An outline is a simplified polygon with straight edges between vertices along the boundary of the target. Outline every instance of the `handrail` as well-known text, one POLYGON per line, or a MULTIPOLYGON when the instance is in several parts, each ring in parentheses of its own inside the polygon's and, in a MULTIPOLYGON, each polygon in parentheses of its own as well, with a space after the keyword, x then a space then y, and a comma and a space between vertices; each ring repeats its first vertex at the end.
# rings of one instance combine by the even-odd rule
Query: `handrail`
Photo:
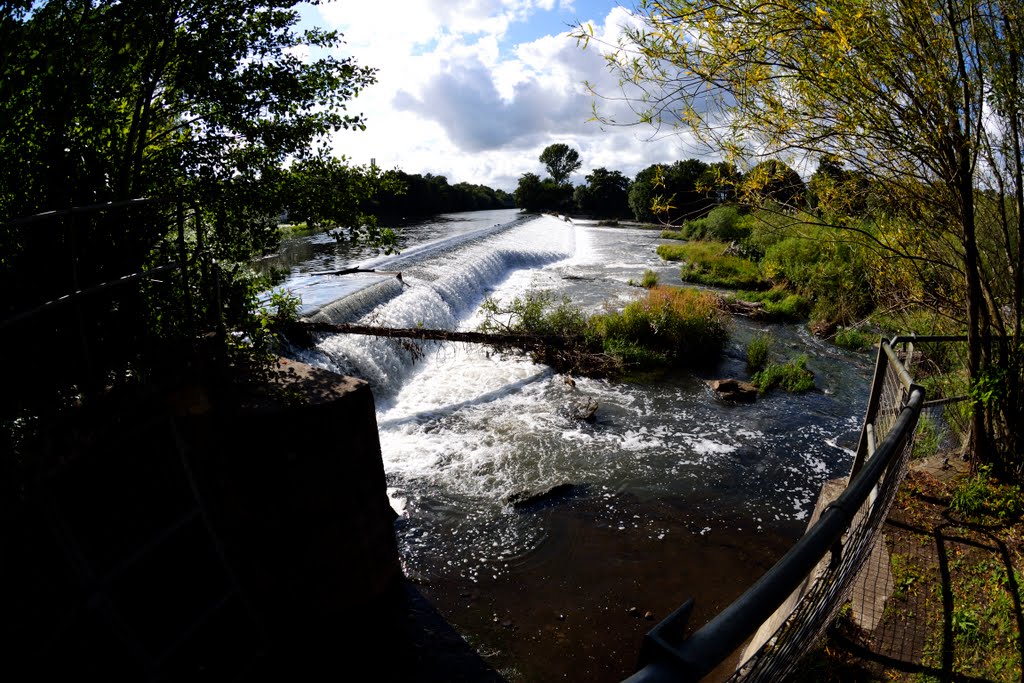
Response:
MULTIPOLYGON (((880 342, 879 363, 884 359, 897 373, 908 392, 895 423, 841 495, 824 509, 817 523, 771 568, 738 598, 688 638, 682 638, 693 604, 692 599, 647 633, 641 655, 641 668, 623 683, 660 683, 668 681, 697 681, 712 671, 749 639, 812 574, 826 555, 831 551, 833 567, 838 564, 843 549, 842 541, 862 507, 890 466, 900 457, 913 433, 924 402, 924 390, 913 382, 886 342, 880 342)), ((922 337, 906 341, 931 341, 922 337)), ((873 416, 868 414, 866 425, 873 421, 873 416)))
POLYGON ((182 200, 177 197, 151 197, 149 198, 138 198, 100 203, 47 211, 4 221, 1 225, 5 227, 11 227, 38 222, 62 216, 91 213, 130 206, 138 206, 161 203, 170 203, 182 200))
POLYGON ((55 299, 32 308, 20 312, 0 321, 0 330, 53 308, 69 303, 104 290, 125 285, 141 280, 147 279, 168 271, 181 269, 180 262, 171 262, 148 270, 123 276, 88 288, 65 294, 55 299))

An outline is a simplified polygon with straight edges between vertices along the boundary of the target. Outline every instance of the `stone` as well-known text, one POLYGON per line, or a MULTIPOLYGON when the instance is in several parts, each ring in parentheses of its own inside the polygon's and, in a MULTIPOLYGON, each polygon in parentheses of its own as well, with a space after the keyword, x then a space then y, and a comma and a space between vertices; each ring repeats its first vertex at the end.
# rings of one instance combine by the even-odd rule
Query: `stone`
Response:
POLYGON ((716 395, 720 399, 725 401, 751 403, 755 401, 759 390, 752 384, 735 379, 730 378, 728 379, 711 380, 707 382, 709 387, 716 395))
POLYGON ((531 507, 559 499, 569 497, 577 492, 577 485, 570 483, 563 483, 544 489, 523 491, 514 493, 508 497, 507 502, 511 503, 514 508, 518 509, 522 509, 531 507))
POLYGON ((586 400, 575 404, 571 408, 571 413, 574 418, 578 420, 590 422, 594 421, 599 405, 597 401, 591 397, 586 400))

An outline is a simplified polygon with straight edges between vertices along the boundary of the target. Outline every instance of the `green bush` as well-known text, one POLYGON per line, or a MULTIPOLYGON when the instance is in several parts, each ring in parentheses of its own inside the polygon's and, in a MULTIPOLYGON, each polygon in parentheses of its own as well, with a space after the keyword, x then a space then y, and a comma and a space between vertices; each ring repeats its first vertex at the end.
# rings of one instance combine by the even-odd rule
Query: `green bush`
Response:
POLYGON ((486 298, 481 306, 486 319, 479 325, 479 331, 489 333, 524 334, 576 337, 584 335, 587 328, 587 321, 582 312, 565 297, 555 306, 550 292, 529 291, 521 297, 516 297, 507 306, 502 306, 500 302, 490 297, 486 298))
POLYGON ((843 328, 837 332, 834 338, 834 343, 840 347, 855 351, 867 351, 877 347, 879 339, 879 335, 870 334, 851 328, 843 328))
POLYGON ((644 271, 641 282, 641 286, 647 289, 651 289, 657 285, 659 280, 659 275, 654 271, 649 269, 644 271))
POLYGON ((478 328, 480 332, 561 337, 562 341, 546 344, 539 350, 531 346, 534 359, 565 369, 591 374, 607 374, 623 367, 645 368, 673 363, 690 365, 715 358, 720 354, 728 336, 724 318, 718 309, 716 297, 710 293, 684 289, 653 286, 644 297, 631 302, 622 310, 587 317, 565 298, 557 306, 549 292, 529 292, 505 305, 491 298, 486 299, 481 308, 485 318, 478 328))
POLYGON ((724 319, 717 307, 717 299, 710 293, 693 290, 657 286, 648 291, 647 297, 630 302, 621 312, 614 312, 593 316, 590 320, 590 334, 600 340, 605 351, 614 354, 639 347, 670 362, 685 364, 695 364, 719 356, 728 336, 724 319))
POLYGON ((766 367, 768 363, 773 339, 770 333, 757 333, 750 341, 746 348, 746 354, 748 367, 754 371, 758 371, 766 367))
POLYGON ((750 222, 746 216, 742 215, 739 209, 734 206, 719 206, 711 211, 703 220, 705 237, 709 239, 728 241, 738 241, 746 239, 751 233, 750 222))
POLYGON ((660 237, 664 239, 686 240, 687 236, 681 231, 662 230, 660 237))
POLYGON ((802 392, 814 388, 814 377, 813 372, 806 368, 807 357, 802 355, 795 359, 784 364, 770 363, 762 370, 753 375, 751 382, 763 393, 774 387, 778 386, 789 392, 802 392))
POLYGON ((711 241, 691 242, 679 245, 658 245, 657 254, 667 261, 686 261, 681 271, 681 280, 688 282, 730 288, 761 289, 767 284, 762 280, 757 264, 745 258, 726 253, 729 246, 722 242, 711 241))
POLYGON ((851 236, 851 232, 823 225, 814 216, 801 212, 791 216, 759 211, 750 216, 751 233, 744 243, 748 250, 761 254, 760 266, 763 276, 768 280, 812 301, 813 306, 809 313, 813 325, 826 329, 839 325, 847 325, 863 317, 874 305, 863 248, 851 236))

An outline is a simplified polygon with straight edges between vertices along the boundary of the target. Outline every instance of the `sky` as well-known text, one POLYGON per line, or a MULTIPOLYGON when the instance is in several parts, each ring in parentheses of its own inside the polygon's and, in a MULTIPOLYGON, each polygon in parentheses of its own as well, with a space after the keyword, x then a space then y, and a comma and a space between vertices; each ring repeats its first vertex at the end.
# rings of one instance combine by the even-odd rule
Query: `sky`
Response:
POLYGON ((613 40, 632 18, 628 10, 612 0, 338 0, 304 8, 303 24, 342 31, 346 42, 344 54, 379 70, 376 82, 350 103, 349 110, 366 115, 367 130, 338 132, 333 141, 335 154, 362 165, 373 160, 382 168, 447 176, 450 183, 471 182, 513 192, 522 173, 547 174, 537 157, 548 144, 562 142, 578 150, 583 166, 569 181, 580 185, 591 170, 600 167, 621 171, 630 178, 649 165, 705 155, 675 134, 652 140, 655 131, 646 126, 605 126, 591 119, 593 99, 584 82, 595 83, 601 93, 615 93, 617 86, 597 48, 581 49, 568 33, 577 22, 592 22, 596 36, 613 40))

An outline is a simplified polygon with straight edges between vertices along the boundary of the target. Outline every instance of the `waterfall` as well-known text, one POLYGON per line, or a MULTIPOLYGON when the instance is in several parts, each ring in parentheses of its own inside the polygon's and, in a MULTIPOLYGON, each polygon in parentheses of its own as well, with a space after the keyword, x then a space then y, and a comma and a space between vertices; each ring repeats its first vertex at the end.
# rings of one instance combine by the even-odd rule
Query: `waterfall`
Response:
MULTIPOLYGON (((323 306, 309 317, 313 320, 336 323, 349 322, 385 327, 404 328, 418 327, 453 330, 473 315, 487 294, 517 271, 536 269, 574 256, 576 243, 574 226, 547 216, 528 221, 496 226, 431 244, 414 252, 390 259, 378 259, 373 264, 381 270, 402 272, 402 279, 390 276, 323 306)), ((330 334, 323 336, 317 345, 329 366, 336 371, 369 380, 377 397, 386 397, 399 389, 421 354, 435 348, 436 344, 350 335, 330 334)))

